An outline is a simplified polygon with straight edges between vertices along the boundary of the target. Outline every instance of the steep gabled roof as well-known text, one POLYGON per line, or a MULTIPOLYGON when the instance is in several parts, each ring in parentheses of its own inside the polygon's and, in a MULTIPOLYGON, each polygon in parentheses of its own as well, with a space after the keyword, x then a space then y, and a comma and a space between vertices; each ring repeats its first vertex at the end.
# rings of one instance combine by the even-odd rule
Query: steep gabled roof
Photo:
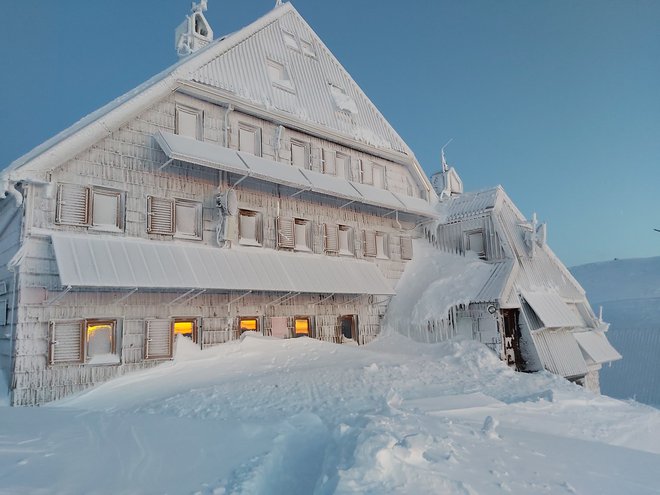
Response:
POLYGON ((5 179, 19 180, 59 165, 110 134, 143 111, 178 88, 185 82, 196 83, 222 90, 252 105, 257 104, 265 110, 275 110, 300 121, 319 125, 353 140, 378 148, 408 155, 423 181, 428 182, 407 146, 291 4, 285 3, 239 31, 215 41, 89 115, 13 162, 1 173, 5 179), (283 66, 290 79, 294 92, 275 87, 269 79, 268 61, 283 66), (287 47, 283 33, 293 33, 298 43, 309 42, 316 55, 307 54, 301 45, 299 51, 287 47))

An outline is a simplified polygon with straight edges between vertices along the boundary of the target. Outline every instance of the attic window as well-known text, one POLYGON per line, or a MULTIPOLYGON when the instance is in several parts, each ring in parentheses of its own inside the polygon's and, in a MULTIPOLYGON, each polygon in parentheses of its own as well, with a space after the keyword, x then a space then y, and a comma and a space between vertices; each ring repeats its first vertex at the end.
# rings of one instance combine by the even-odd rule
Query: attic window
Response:
POLYGON ((330 92, 332 96, 336 106, 339 111, 345 112, 352 115, 358 115, 358 110, 357 105, 355 101, 351 96, 347 94, 345 90, 331 83, 329 83, 330 92))
POLYGON ((287 69, 284 65, 278 63, 271 60, 267 60, 267 66, 268 74, 274 86, 285 90, 290 92, 294 92, 295 90, 287 69))
POLYGON ((285 30, 282 30, 282 34, 284 42, 286 47, 296 50, 299 50, 299 46, 297 41, 295 35, 285 30))
POLYGON ((315 58, 316 56, 316 51, 315 51, 313 43, 310 41, 302 40, 301 38, 301 43, 303 54, 315 58))
POLYGON ((482 259, 486 259, 486 253, 485 248, 484 235, 482 230, 476 230, 474 231, 466 232, 465 237, 466 235, 466 250, 472 251, 476 253, 482 259))
POLYGON ((177 105, 175 111, 175 133, 184 136, 199 140, 203 140, 203 111, 189 107, 177 105))

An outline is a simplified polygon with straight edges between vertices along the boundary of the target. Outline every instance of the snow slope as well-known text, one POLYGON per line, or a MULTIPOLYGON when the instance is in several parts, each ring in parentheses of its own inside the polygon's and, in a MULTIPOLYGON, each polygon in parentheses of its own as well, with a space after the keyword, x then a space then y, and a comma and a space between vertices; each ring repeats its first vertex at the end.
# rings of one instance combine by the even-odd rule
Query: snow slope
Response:
POLYGON ((589 264, 571 268, 572 273, 585 289, 588 297, 594 307, 603 306, 603 318, 611 324, 608 338, 615 348, 623 355, 624 359, 604 368, 601 373, 601 384, 602 392, 611 396, 624 399, 633 398, 645 403, 660 407, 660 317, 660 257, 620 260, 589 264))
POLYGON ((594 395, 551 374, 519 374, 505 366, 485 347, 472 341, 419 345, 399 335, 386 335, 363 348, 336 345, 308 339, 280 340, 254 336, 201 352, 186 340, 179 341, 175 361, 109 382, 90 391, 45 408, 0 408, 0 493, 71 494, 195 493, 204 494, 489 494, 502 493, 657 494, 660 480, 660 411, 635 403, 626 403, 594 395))

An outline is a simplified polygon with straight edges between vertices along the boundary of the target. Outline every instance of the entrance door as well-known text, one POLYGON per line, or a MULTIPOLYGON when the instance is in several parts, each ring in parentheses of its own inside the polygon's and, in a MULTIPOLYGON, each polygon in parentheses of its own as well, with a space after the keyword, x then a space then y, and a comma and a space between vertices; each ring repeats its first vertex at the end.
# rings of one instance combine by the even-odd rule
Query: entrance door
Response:
POLYGON ((357 315, 346 315, 340 317, 340 321, 341 341, 351 340, 358 344, 358 338, 357 315))
POLYGON ((514 367, 518 370, 521 370, 523 366, 519 344, 520 332, 518 319, 519 315, 519 309, 502 309, 502 317, 504 325, 504 334, 503 339, 504 353, 504 357, 508 365, 514 367))

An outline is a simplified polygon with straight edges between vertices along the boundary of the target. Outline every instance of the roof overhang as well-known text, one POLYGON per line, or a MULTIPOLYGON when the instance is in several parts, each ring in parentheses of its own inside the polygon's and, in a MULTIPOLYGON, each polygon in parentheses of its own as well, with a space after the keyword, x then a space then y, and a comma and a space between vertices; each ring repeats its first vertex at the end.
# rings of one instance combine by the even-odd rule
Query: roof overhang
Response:
POLYGON ((396 293, 375 264, 365 261, 300 253, 291 253, 259 248, 223 249, 186 242, 133 239, 111 236, 53 233, 51 236, 61 284, 75 288, 186 290, 197 289, 224 291, 237 291, 292 292, 322 294, 359 294, 392 295, 396 293))
POLYGON ((543 323, 546 328, 556 328, 569 327, 573 328, 580 327, 583 323, 558 294, 550 292, 541 292, 523 291, 522 295, 525 300, 531 307, 543 323))
POLYGON ((566 329, 553 330, 549 329, 543 329, 543 330, 532 332, 532 337, 539 357, 545 369, 555 374, 568 378, 579 378, 585 376, 588 372, 588 368, 582 353, 572 332, 566 329))
POLYGON ((601 364, 622 359, 622 357, 610 343, 603 332, 595 331, 586 331, 584 332, 576 332, 573 334, 584 354, 594 363, 601 364))
POLYGON ((368 185, 355 183, 342 178, 302 169, 214 144, 170 133, 159 131, 153 137, 168 158, 228 172, 287 186, 299 190, 308 191, 363 204, 430 218, 437 218, 439 214, 430 203, 422 199, 395 194, 387 190, 368 185))

